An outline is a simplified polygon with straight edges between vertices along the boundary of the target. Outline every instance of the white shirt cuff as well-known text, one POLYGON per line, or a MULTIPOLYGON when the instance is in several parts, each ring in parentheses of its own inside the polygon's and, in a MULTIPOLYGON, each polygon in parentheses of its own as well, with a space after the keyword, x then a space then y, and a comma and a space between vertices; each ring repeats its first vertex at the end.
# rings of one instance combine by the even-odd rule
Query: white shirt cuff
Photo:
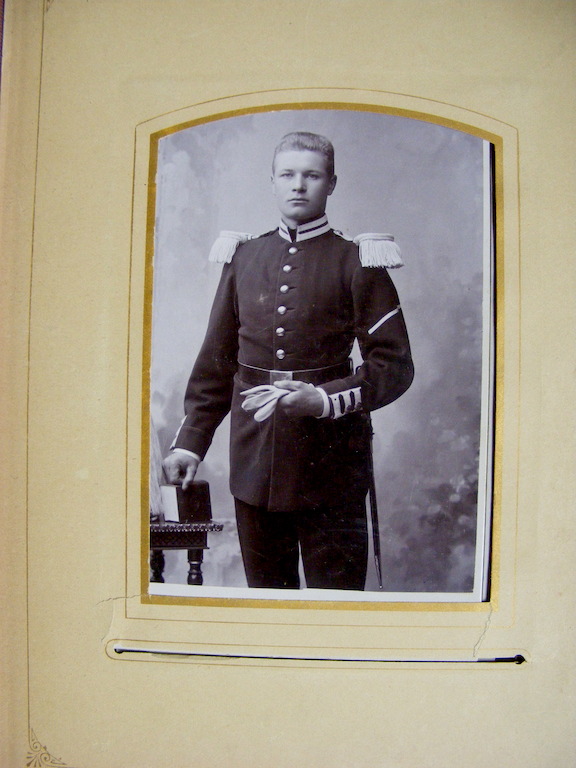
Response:
POLYGON ((314 388, 321 394, 323 401, 323 410, 319 416, 315 417, 319 419, 328 417, 330 413, 330 401, 326 392, 320 387, 314 388))
POLYGON ((175 453, 177 453, 176 452, 185 454, 194 457, 199 463, 202 461, 201 458, 197 454, 186 449, 180 448, 175 448, 171 451, 175 453))

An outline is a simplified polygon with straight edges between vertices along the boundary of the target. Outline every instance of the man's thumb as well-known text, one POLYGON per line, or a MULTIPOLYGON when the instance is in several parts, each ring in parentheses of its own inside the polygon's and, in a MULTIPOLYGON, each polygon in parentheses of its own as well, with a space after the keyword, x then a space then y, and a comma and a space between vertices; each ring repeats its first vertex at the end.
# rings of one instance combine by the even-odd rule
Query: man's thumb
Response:
POLYGON ((182 489, 186 491, 190 484, 191 485, 194 479, 196 473, 197 467, 195 464, 190 464, 187 468, 185 476, 182 483, 182 489))

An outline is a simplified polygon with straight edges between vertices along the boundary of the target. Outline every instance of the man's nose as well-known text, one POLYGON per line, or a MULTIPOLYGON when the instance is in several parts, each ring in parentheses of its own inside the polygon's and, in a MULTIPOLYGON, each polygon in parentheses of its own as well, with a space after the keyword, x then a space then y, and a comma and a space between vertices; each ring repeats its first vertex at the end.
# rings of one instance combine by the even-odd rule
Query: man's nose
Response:
POLYGON ((303 190, 306 186, 306 182, 304 174, 295 174, 293 178, 293 186, 295 190, 303 190))

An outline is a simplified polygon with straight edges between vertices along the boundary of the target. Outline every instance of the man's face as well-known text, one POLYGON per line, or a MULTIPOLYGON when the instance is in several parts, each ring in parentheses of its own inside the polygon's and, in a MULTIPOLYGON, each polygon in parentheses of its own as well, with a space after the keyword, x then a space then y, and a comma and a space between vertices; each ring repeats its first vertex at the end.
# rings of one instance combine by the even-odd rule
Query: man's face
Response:
POLYGON ((286 150, 278 153, 275 160, 272 178, 273 189, 279 209, 286 224, 293 228, 316 218, 324 213, 327 199, 334 189, 336 182, 336 176, 329 176, 326 166, 326 158, 316 151, 304 150, 286 150))

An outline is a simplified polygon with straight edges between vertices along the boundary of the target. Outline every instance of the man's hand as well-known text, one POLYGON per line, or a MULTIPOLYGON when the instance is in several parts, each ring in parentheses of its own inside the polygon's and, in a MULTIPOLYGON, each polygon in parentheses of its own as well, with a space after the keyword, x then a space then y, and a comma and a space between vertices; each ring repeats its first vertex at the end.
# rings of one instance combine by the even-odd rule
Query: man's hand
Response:
POLYGON ((289 417, 313 416, 318 418, 322 414, 324 407, 324 403, 321 395, 312 384, 298 381, 285 380, 275 382, 275 386, 281 389, 289 390, 291 393, 279 399, 277 407, 281 408, 289 417))
POLYGON ((185 490, 192 484, 200 461, 194 456, 178 451, 174 451, 167 456, 163 461, 163 466, 169 482, 175 485, 182 485, 182 489, 185 490))

